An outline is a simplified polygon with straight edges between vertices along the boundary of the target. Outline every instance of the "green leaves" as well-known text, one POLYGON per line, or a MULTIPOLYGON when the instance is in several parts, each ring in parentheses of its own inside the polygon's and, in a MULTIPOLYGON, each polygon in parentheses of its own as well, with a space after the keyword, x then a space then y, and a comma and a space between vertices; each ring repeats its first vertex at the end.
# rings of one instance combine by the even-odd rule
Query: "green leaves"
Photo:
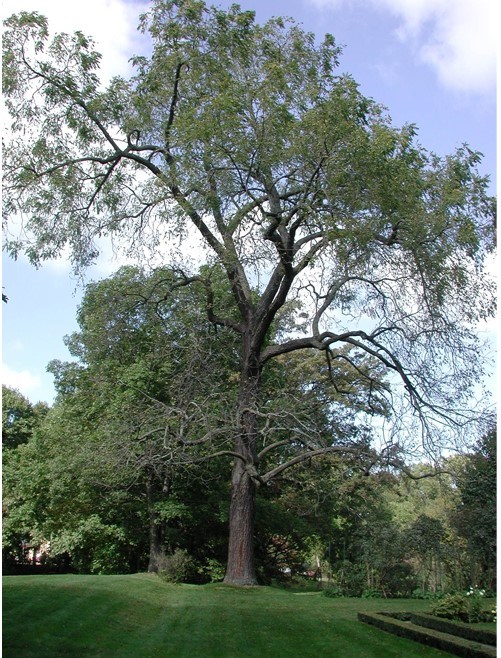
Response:
POLYGON ((459 535, 467 541, 469 549, 479 563, 480 571, 477 584, 482 584, 490 589, 496 572, 496 492, 497 484, 496 471, 496 430, 494 426, 477 442, 474 452, 457 461, 455 472, 455 481, 460 497, 460 504, 453 520, 454 524, 459 535))
MULTIPOLYGON (((235 341, 247 335, 259 368, 281 354, 304 349, 365 352, 400 383, 407 411, 442 442, 444 421, 456 435, 464 427, 467 398, 482 371, 482 356, 475 334, 477 320, 494 314, 493 285, 483 268, 486 255, 492 250, 495 203, 488 193, 488 180, 477 172, 481 155, 465 146, 443 159, 419 145, 414 125, 395 127, 383 107, 363 95, 351 76, 337 74, 340 50, 331 34, 320 43, 290 19, 274 18, 260 26, 253 13, 233 4, 227 11, 193 0, 155 0, 141 20, 141 30, 151 38, 151 56, 135 56, 136 74, 129 80, 115 79, 103 90, 95 73, 100 61, 91 41, 82 34, 58 35, 49 42, 46 21, 36 13, 9 18, 5 38, 5 95, 13 123, 5 151, 5 217, 26 216, 25 235, 7 240, 6 250, 14 255, 24 251, 35 265, 69 248, 76 271, 88 265, 97 254, 96 241, 115 236, 130 256, 165 258, 165 245, 172 237, 189 239, 195 230, 207 250, 201 257, 222 270, 228 285, 222 296, 228 302, 219 316, 210 308, 220 300, 214 278, 185 275, 183 286, 205 289, 211 324, 231 331, 235 341), (270 336, 273 322, 291 301, 296 302, 287 330, 270 336)), ((115 353, 131 354, 130 332, 117 336, 128 322, 139 318, 120 313, 108 326, 113 339, 77 347, 105 360, 105 344, 115 353)), ((145 380, 148 367, 136 367, 121 374, 136 384, 145 380)), ((377 401, 378 410, 394 408, 394 419, 403 417, 402 409, 387 392, 388 404, 377 401)), ((164 343, 150 323, 150 335, 137 330, 137 340, 164 343)), ((105 299, 117 299, 127 294, 126 285, 105 299)), ((231 345, 243 360, 244 347, 231 345)))
MULTIPOLYGON (((123 121, 123 85, 117 80, 113 81, 108 95, 99 90, 100 83, 95 71, 99 67, 100 55, 95 51, 93 42, 78 31, 73 35, 58 34, 49 42, 46 20, 39 15, 23 13, 6 21, 4 84, 6 105, 13 119, 5 152, 8 163, 5 168, 4 188, 9 190, 9 199, 4 208, 5 217, 15 217, 21 213, 27 215, 26 229, 23 246, 33 263, 59 255, 67 244, 72 245, 72 258, 76 268, 86 266, 95 256, 96 225, 103 227, 102 214, 116 204, 116 192, 107 185, 113 176, 116 160, 105 154, 105 145, 115 144, 110 133, 112 122, 123 121)), ((6 241, 6 249, 12 253, 20 250, 19 240, 6 241)), ((119 186, 130 182, 124 170, 114 182, 119 186)))
POLYGON ((6 455, 9 450, 28 442, 35 430, 40 424, 47 411, 45 404, 40 403, 34 406, 23 396, 18 391, 2 385, 2 446, 6 455))

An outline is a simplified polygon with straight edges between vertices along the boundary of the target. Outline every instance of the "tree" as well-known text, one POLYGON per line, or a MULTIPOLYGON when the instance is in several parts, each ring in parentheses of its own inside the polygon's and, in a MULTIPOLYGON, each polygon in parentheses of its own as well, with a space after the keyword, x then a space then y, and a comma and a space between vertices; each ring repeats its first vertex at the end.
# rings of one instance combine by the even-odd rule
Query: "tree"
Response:
POLYGON ((284 439, 263 446, 263 376, 273 360, 295 351, 323 353, 328 367, 341 360, 367 383, 365 409, 370 414, 374 391, 381 393, 379 374, 358 365, 363 355, 374 358, 394 381, 387 398, 394 411, 394 432, 382 458, 399 465, 405 430, 414 434, 419 422, 425 450, 431 451, 445 440, 448 427, 454 436, 471 420, 467 404, 474 383, 482 375, 483 361, 474 330, 477 319, 493 314, 493 285, 483 270, 484 255, 492 248, 494 202, 487 194, 488 180, 477 173, 480 155, 466 146, 442 159, 417 144, 415 126, 394 127, 381 107, 360 93, 352 77, 335 75, 340 50, 330 34, 319 44, 292 21, 275 18, 260 26, 252 13, 234 5, 225 12, 197 0, 155 0, 139 27, 152 38, 152 57, 134 57, 137 74, 129 80, 115 78, 103 91, 96 74, 100 58, 84 34, 58 35, 49 43, 46 19, 36 13, 21 13, 5 22, 4 93, 7 108, 13 118, 10 143, 5 147, 5 217, 25 216, 25 238, 7 239, 7 250, 12 256, 24 251, 35 265, 58 254, 68 244, 76 271, 88 265, 97 254, 97 239, 109 235, 134 254, 164 255, 169 240, 200 236, 209 270, 202 278, 180 267, 177 285, 204 284, 207 318, 214 326, 233 331, 238 342, 239 363, 231 433, 233 465, 226 583, 255 584, 253 553, 255 490, 288 467, 326 452, 375 454, 365 440, 343 434, 306 441, 299 431, 288 434, 295 451, 269 472, 262 472, 263 455, 284 450, 284 439), (218 307, 210 275, 212 265, 223 270, 231 292, 231 308, 218 307), (271 327, 286 308, 295 320, 290 330, 270 336, 271 327))
POLYGON ((496 555, 497 551, 496 532, 496 500, 497 481, 496 448, 497 435, 496 428, 494 427, 477 442, 476 451, 455 461, 455 483, 459 490, 460 500, 452 520, 458 534, 466 540, 469 549, 470 565, 470 585, 478 587, 482 586, 494 592, 496 580, 496 555))
POLYGON ((410 552, 417 558, 419 566, 419 570, 421 578, 421 587, 423 591, 429 590, 435 592, 443 592, 442 551, 442 546, 446 536, 446 532, 442 522, 438 519, 430 517, 425 514, 420 514, 414 521, 407 531, 407 538, 410 552))
POLYGON ((39 403, 32 405, 19 391, 3 385, 2 388, 2 446, 4 450, 14 448, 23 443, 27 442, 33 433, 34 429, 39 425, 48 409, 46 403, 39 403))
MULTIPOLYGON (((2 481, 3 488, 2 501, 2 554, 4 567, 15 561, 24 561, 26 557, 23 547, 28 543, 29 535, 27 518, 31 515, 24 509, 16 509, 14 487, 10 487, 12 476, 19 468, 19 448, 25 446, 32 438, 42 424, 48 412, 47 404, 40 402, 34 405, 18 391, 6 386, 2 386, 2 464, 3 468, 2 481)), ((33 471, 29 475, 33 477, 33 471)))
MULTIPOLYGON (((49 431, 66 446, 84 477, 72 477, 70 481, 89 480, 91 488, 116 496, 136 497, 136 507, 147 509, 150 543, 149 570, 155 570, 164 550, 172 551, 177 547, 168 538, 181 517, 190 517, 190 526, 196 526, 197 512, 191 503, 194 486, 204 492, 202 498, 213 500, 222 477, 215 478, 216 465, 202 467, 203 462, 230 454, 228 418, 234 398, 232 381, 238 365, 234 334, 223 329, 216 332, 205 316, 204 288, 199 284, 172 289, 174 273, 165 269, 146 276, 139 268, 124 267, 110 278, 88 286, 78 313, 79 331, 64 340, 78 363, 53 362, 48 368, 56 377, 58 400, 49 431), (185 489, 193 491, 187 498, 185 489)), ((263 395, 267 401, 260 413, 267 418, 260 428, 263 444, 283 444, 282 460, 295 454, 288 437, 292 432, 314 441, 314 436, 355 433, 354 417, 360 409, 364 380, 353 380, 351 371, 341 365, 332 365, 338 384, 356 392, 348 402, 330 385, 329 373, 315 355, 299 361, 293 353, 276 361, 263 380, 263 395)), ((264 449, 262 455, 264 470, 280 474, 283 464, 264 449)), ((221 307, 230 291, 224 289, 224 278, 216 286, 217 270, 213 269, 210 276, 221 307)), ((88 528, 85 511, 78 516, 78 527, 88 528)), ((384 401, 373 394, 374 409, 384 401)), ((64 518, 57 521, 59 533, 64 530, 64 518)), ((210 533, 207 522, 202 534, 209 540, 210 533)), ((98 536, 95 519, 92 526, 94 541, 98 536)), ((272 538, 279 528, 273 522, 272 538)), ((366 365, 361 361, 358 366, 362 373, 366 365)), ((193 540, 189 548, 199 552, 193 540)), ((207 521, 215 515, 206 510, 207 521)), ((68 464, 63 471, 76 470, 68 464)), ((74 530, 70 537, 82 536, 74 530)))
MULTIPOLYGON (((149 536, 148 571, 156 571, 165 549, 173 551, 178 546, 173 536, 183 517, 189 519, 193 531, 201 525, 199 517, 204 509, 206 525, 203 534, 209 542, 211 534, 208 528, 217 511, 217 505, 207 509, 207 503, 217 495, 218 483, 212 471, 199 463, 199 451, 185 464, 185 443, 189 440, 197 448, 205 442, 199 436, 209 432, 221 421, 231 363, 227 356, 233 335, 217 334, 204 318, 203 297, 196 285, 171 290, 172 272, 158 270, 148 277, 139 268, 125 267, 108 279, 88 285, 77 315, 80 329, 65 340, 71 354, 78 359, 78 363, 51 362, 49 368, 55 376, 58 391, 57 412, 51 431, 63 442, 72 445, 71 451, 78 463, 85 462, 86 468, 81 470, 88 485, 134 509, 144 527, 137 520, 133 530, 138 537, 149 536), (196 413, 198 406, 208 400, 212 401, 212 416, 202 416, 196 413), (187 440, 185 426, 191 426, 196 420, 198 434, 193 430, 187 440), (200 498, 196 511, 188 500, 200 498), (207 480, 214 491, 209 494, 207 480)), ((87 523, 85 512, 78 523, 87 523)), ((64 531, 64 517, 60 523, 64 531)))

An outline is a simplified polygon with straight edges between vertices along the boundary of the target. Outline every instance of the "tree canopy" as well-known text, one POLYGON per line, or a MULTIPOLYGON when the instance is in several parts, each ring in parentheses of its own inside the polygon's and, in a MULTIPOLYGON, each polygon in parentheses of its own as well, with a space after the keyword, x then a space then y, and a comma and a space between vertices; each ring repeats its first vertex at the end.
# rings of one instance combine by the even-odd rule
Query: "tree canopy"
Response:
MULTIPOLYGON (((6 238, 9 254, 26 253, 34 265, 60 254, 68 245, 76 271, 94 260, 100 239, 108 237, 139 258, 170 259, 168 245, 197 234, 204 247, 205 277, 178 259, 173 288, 203 283, 207 321, 234 333, 238 346, 238 374, 235 384, 232 442, 233 467, 227 583, 254 584, 253 549, 255 487, 262 482, 263 455, 284 447, 282 440, 263 446, 262 418, 274 418, 263 406, 262 386, 273 359, 306 349, 321 352, 336 384, 334 363, 342 361, 365 382, 365 410, 370 414, 375 394, 384 396, 393 424, 383 458, 397 465, 407 436, 418 438, 429 453, 456 439, 474 417, 469 401, 485 363, 475 331, 477 321, 494 313, 493 285, 484 268, 485 257, 493 247, 494 201, 488 194, 488 180, 477 172, 481 155, 465 145, 449 156, 440 157, 418 144, 416 126, 394 127, 385 110, 373 100, 363 96, 352 77, 336 74, 340 49, 330 34, 321 43, 289 19, 275 18, 260 26, 252 13, 233 4, 227 12, 196 0, 155 0, 140 22, 140 30, 151 38, 151 55, 133 57, 136 74, 128 80, 116 77, 103 89, 96 74, 100 59, 91 40, 79 32, 49 39, 47 22, 40 14, 24 12, 7 20, 4 38, 4 90, 6 106, 12 117, 5 154, 5 219, 23 217, 24 235, 6 238), (223 271, 230 294, 222 305, 214 285, 213 270, 223 271), (285 309, 293 320, 284 331, 271 331, 285 309), (381 387, 381 369, 391 381, 391 389, 381 387)), ((358 436, 301 444, 302 455, 290 464, 327 452, 350 453, 367 442, 358 436)))
POLYGON ((495 581, 497 545, 496 517, 497 467, 497 434, 495 426, 478 441, 474 451, 458 461, 455 480, 460 496, 460 504, 453 519, 456 530, 467 542, 471 553, 475 556, 471 560, 470 567, 472 583, 482 579, 490 586, 495 581))
POLYGON ((31 404, 18 390, 2 385, 2 446, 3 450, 9 450, 29 441, 35 427, 39 425, 48 410, 47 406, 43 403, 31 404))

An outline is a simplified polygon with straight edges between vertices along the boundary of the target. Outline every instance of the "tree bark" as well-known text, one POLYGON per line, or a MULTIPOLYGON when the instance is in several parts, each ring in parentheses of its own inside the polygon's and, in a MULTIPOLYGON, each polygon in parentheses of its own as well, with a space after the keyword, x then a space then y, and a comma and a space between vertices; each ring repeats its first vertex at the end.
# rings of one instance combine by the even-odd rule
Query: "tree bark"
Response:
POLYGON ((158 572, 159 564, 159 560, 162 555, 162 548, 160 538, 160 529, 156 521, 157 521, 156 514, 154 509, 153 490, 151 474, 149 475, 146 484, 147 504, 148 508, 149 526, 149 554, 148 573, 154 573, 158 572))
POLYGON ((149 531, 149 552, 148 573, 156 573, 159 569, 159 561, 163 554, 161 543, 159 537, 159 530, 156 524, 150 518, 149 531))
POLYGON ((258 417, 256 413, 258 402, 261 369, 256 358, 249 358, 250 350, 245 350, 241 375, 239 398, 239 426, 234 450, 243 458, 236 458, 233 466, 229 523, 228 561, 224 583, 243 586, 258 585, 254 562, 254 533, 256 485, 249 471, 254 469, 257 462, 258 417))
POLYGON ((229 522, 228 562, 224 582, 228 584, 249 586, 258 584, 254 564, 254 531, 255 509, 255 485, 252 479, 246 471, 245 466, 240 460, 236 460, 233 469, 229 522))

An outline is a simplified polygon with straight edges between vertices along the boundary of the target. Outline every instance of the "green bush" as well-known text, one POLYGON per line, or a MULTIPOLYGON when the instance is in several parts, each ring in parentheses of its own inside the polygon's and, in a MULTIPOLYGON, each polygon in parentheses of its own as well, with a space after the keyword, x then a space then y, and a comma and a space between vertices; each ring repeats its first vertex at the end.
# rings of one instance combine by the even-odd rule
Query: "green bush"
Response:
POLYGON ((468 619, 468 603, 466 597, 461 594, 447 594, 431 606, 432 615, 448 619, 467 621, 468 619))
POLYGON ((194 561, 185 549, 176 549, 172 555, 165 555, 159 558, 158 563, 158 576, 164 581, 172 583, 178 583, 185 582, 188 578, 194 566, 194 561))
POLYGON ((471 623, 487 622, 492 621, 495 617, 495 613, 491 612, 487 612, 483 610, 483 597, 486 595, 484 591, 472 588, 465 594, 458 593, 452 594, 448 594, 443 597, 432 606, 431 611, 434 616, 471 623))
POLYGON ((383 596, 382 592, 380 590, 374 589, 365 589, 362 593, 362 598, 382 598, 383 596))
POLYGON ((362 565, 354 564, 347 560, 346 560, 333 563, 333 571, 335 575, 336 584, 342 589, 345 596, 352 597, 360 597, 366 584, 366 572, 362 565))
POLYGON ((412 591, 411 598, 415 599, 430 600, 434 600, 439 599, 443 597, 443 593, 433 592, 421 588, 417 588, 412 591))
POLYGON ((322 592, 324 596, 331 598, 338 598, 344 596, 343 589, 338 586, 331 586, 326 589, 322 592))
POLYGON ((471 623, 476 623, 484 621, 484 614, 482 610, 482 600, 479 598, 473 597, 468 600, 468 609, 467 613, 468 617, 468 621, 471 623))
POLYGON ((379 583, 380 587, 389 598, 406 598, 410 597, 417 584, 415 575, 411 566, 406 563, 398 563, 393 565, 390 569, 385 572, 379 583))
POLYGON ((221 563, 221 562, 214 558, 210 558, 206 560, 206 563, 198 568, 198 572, 205 577, 212 583, 219 582, 223 580, 225 575, 225 565, 221 563))
POLYGON ((129 568, 121 545, 117 544, 105 545, 98 547, 93 551, 89 568, 90 573, 97 574, 122 574, 127 572, 129 568))

